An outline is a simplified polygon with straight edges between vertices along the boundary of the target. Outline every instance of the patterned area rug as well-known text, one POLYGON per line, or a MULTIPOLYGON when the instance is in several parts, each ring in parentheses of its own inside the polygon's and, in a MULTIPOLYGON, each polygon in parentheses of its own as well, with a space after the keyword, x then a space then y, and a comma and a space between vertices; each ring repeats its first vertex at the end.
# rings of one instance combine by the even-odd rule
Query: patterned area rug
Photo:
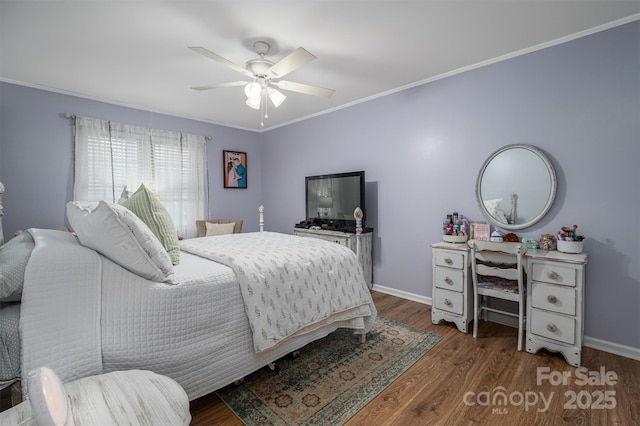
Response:
POLYGON ((224 387, 216 393, 246 425, 334 425, 343 424, 411 366, 442 338, 438 335, 381 317, 378 317, 364 344, 349 330, 341 329, 301 349, 297 357, 288 356, 278 361, 276 372, 266 367, 250 375, 241 384, 224 387))

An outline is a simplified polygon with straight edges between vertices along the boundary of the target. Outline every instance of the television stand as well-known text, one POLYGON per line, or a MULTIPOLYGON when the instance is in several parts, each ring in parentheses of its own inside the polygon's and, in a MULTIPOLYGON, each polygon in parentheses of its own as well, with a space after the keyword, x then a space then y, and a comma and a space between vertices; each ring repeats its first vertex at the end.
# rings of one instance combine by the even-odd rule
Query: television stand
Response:
MULTIPOLYGON (((334 242, 347 247, 357 254, 356 243, 357 235, 354 233, 338 231, 339 230, 316 230, 301 228, 294 228, 293 233, 297 236, 316 238, 334 242)), ((372 246, 373 228, 366 228, 361 235, 361 247, 360 262, 363 267, 364 277, 369 288, 371 289, 373 284, 372 275, 372 246)))

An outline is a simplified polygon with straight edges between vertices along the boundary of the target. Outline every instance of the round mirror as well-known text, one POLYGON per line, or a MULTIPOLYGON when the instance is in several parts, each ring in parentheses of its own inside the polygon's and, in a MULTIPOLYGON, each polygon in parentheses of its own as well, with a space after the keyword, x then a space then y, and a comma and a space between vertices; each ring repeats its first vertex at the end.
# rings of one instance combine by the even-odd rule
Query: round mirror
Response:
POLYGON ((500 228, 511 230, 522 229, 537 223, 550 209, 556 194, 556 177, 554 169, 551 163, 544 153, 535 147, 528 145, 515 144, 503 147, 492 154, 483 164, 476 183, 476 194, 480 209, 489 222, 500 228))

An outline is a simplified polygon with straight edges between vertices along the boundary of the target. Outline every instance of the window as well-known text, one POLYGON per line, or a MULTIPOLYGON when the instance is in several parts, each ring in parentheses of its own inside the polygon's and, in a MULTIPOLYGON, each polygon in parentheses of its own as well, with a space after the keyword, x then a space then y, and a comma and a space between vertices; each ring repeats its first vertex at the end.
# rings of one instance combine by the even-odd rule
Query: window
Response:
POLYGON ((207 171, 205 138, 202 136, 140 127, 83 117, 75 117, 75 161, 74 200, 93 201, 104 200, 110 202, 117 202, 125 186, 130 191, 135 191, 142 182, 157 195, 171 216, 180 235, 188 238, 196 236, 195 221, 206 216, 208 205, 207 171))

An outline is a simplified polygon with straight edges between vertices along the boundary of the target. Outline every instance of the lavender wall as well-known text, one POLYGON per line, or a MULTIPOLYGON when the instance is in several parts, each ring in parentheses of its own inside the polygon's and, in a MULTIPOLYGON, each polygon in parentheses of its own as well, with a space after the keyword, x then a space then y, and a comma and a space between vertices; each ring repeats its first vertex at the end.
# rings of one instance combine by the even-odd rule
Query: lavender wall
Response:
POLYGON ((374 280, 377 284, 425 297, 431 297, 431 243, 440 240, 440 222, 445 214, 455 210, 475 219, 483 219, 475 200, 475 181, 483 160, 499 147, 513 143, 533 144, 548 153, 559 177, 555 206, 541 222, 518 235, 535 238, 576 222, 588 237, 585 248, 588 252, 585 335, 640 349, 640 232, 636 222, 640 211, 640 25, 635 22, 571 42, 441 80, 286 127, 259 134, 8 84, 0 82, 0 179, 5 185, 5 236, 25 227, 53 227, 64 223, 64 204, 71 198, 73 149, 70 122, 61 116, 65 112, 158 128, 210 135, 215 139, 208 146, 211 216, 244 218, 246 231, 257 230, 255 208, 264 202, 268 230, 290 233, 294 224, 304 217, 304 176, 363 169, 367 174, 367 225, 375 227, 374 280), (249 156, 249 190, 222 190, 221 149, 245 150, 249 156))
POLYGON ((430 244, 440 240, 440 225, 444 215, 455 210, 474 219, 483 219, 475 199, 475 179, 484 159, 501 146, 514 143, 533 144, 547 153, 557 171, 558 189, 555 204, 544 220, 518 234, 538 239, 542 233, 554 232, 564 225, 579 224, 579 230, 589 237, 584 246, 589 253, 586 281, 586 335, 640 349, 640 233, 637 220, 640 216, 640 24, 635 22, 580 39, 458 75, 266 133, 264 137, 263 195, 270 229, 290 233, 294 223, 304 218, 304 175, 360 170, 366 170, 368 225, 375 227, 374 262, 374 283, 430 298, 432 285, 430 244))
POLYGON ((262 146, 258 141, 258 134, 246 131, 119 106, 6 83, 0 83, 0 179, 6 187, 4 199, 4 231, 7 238, 14 234, 16 230, 32 227, 55 227, 65 224, 65 203, 72 199, 73 185, 73 145, 71 121, 62 117, 65 112, 135 125, 213 136, 207 145, 209 176, 210 217, 229 217, 245 219, 244 231, 258 231, 258 216, 257 209, 261 202, 262 146), (223 148, 248 152, 248 189, 223 189, 222 154, 223 148))

